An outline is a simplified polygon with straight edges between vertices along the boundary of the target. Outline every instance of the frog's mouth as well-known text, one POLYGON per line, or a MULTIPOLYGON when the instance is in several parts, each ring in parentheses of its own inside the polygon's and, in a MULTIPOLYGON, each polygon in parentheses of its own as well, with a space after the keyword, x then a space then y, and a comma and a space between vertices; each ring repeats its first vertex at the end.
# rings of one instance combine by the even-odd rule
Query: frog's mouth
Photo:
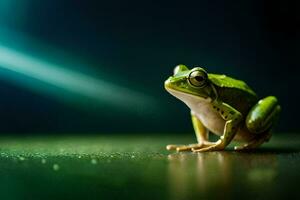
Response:
POLYGON ((169 79, 166 80, 164 84, 165 89, 172 95, 177 98, 186 103, 193 102, 205 101, 210 102, 211 100, 211 98, 205 96, 201 96, 198 94, 193 94, 192 92, 188 91, 181 90, 173 86, 169 77, 169 79))
POLYGON ((175 97, 179 99, 187 104, 196 103, 200 101, 211 102, 211 98, 207 97, 204 97, 196 95, 189 93, 188 93, 173 89, 169 87, 165 87, 168 92, 175 97))

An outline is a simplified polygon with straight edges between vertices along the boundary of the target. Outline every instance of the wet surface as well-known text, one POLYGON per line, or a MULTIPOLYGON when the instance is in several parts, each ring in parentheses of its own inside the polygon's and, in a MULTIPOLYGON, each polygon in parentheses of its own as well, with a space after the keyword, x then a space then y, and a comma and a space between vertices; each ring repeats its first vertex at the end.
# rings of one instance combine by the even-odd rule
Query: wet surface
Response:
POLYGON ((181 153, 169 152, 165 150, 165 145, 171 143, 191 143, 195 141, 192 135, 184 136, 161 136, 157 135, 149 136, 144 135, 138 136, 94 136, 80 137, 76 136, 46 137, 13 137, 1 138, 0 143, 0 199, 130 199, 234 199, 279 199, 289 197, 299 198, 298 189, 300 174, 300 135, 291 134, 287 135, 282 134, 273 137, 271 141, 258 150, 251 152, 235 152, 230 149, 223 152, 195 153, 181 153))

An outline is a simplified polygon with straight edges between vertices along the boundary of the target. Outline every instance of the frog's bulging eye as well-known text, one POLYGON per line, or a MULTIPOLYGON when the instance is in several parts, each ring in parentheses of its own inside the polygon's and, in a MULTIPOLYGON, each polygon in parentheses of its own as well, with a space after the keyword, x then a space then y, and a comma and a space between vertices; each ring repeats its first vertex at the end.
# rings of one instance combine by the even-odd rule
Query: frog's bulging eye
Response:
POLYGON ((201 69, 193 71, 189 74, 189 75, 188 79, 190 84, 196 87, 204 87, 206 85, 207 81, 207 73, 203 70, 199 70, 201 69))

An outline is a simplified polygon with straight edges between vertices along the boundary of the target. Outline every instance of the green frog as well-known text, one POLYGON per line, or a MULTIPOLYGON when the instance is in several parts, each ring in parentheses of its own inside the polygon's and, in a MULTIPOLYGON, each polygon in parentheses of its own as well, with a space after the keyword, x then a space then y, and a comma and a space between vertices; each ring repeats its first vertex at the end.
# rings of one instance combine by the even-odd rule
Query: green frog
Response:
POLYGON ((271 138, 271 130, 278 118, 281 108, 275 96, 269 96, 262 99, 259 99, 254 91, 244 82, 224 75, 207 73, 202 67, 196 67, 190 70, 186 65, 179 65, 175 67, 173 75, 166 80, 164 84, 166 90, 172 95, 184 102, 191 109, 191 119, 198 143, 185 145, 167 145, 167 150, 187 151, 200 152, 224 150, 232 140, 243 143, 233 148, 236 150, 246 150, 256 148, 271 138), (215 142, 209 141, 209 133, 211 132, 221 137, 215 142))

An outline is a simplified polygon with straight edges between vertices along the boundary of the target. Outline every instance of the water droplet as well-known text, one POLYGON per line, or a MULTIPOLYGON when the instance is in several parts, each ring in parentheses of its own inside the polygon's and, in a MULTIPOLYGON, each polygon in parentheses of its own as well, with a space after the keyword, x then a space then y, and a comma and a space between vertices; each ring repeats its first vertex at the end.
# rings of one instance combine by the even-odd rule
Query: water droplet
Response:
POLYGON ((96 159, 92 159, 91 162, 93 164, 97 164, 97 160, 96 159))
POLYGON ((53 168, 54 171, 58 171, 60 168, 61 167, 57 164, 55 164, 54 163, 53 168))
POLYGON ((42 159, 41 162, 43 164, 47 163, 46 162, 46 159, 42 159))
POLYGON ((134 154, 133 156, 132 154, 131 158, 135 158, 134 154))

